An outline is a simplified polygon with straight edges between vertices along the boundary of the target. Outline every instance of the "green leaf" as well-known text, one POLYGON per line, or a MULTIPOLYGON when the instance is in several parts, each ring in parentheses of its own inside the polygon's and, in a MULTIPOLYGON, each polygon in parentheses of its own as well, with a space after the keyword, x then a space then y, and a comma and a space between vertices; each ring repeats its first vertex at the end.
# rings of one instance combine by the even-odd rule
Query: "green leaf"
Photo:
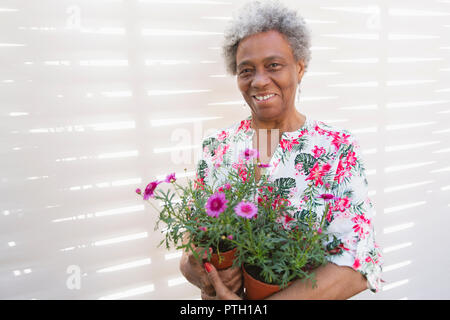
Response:
POLYGON ((296 183, 295 179, 291 178, 277 178, 274 183, 276 187, 277 192, 281 197, 286 198, 287 198, 289 194, 291 189, 296 187, 296 183))
POLYGON ((296 157, 294 162, 296 166, 299 163, 303 164, 302 165, 302 167, 306 174, 309 175, 310 173, 310 169, 314 166, 317 161, 317 160, 313 155, 306 153, 299 153, 296 157))
POLYGON ((205 171, 207 168, 208 167, 206 161, 202 159, 203 160, 200 160, 197 167, 197 171, 199 176, 199 178, 204 179, 205 177, 205 171))
POLYGON ((214 137, 209 137, 204 140, 202 144, 202 151, 207 145, 209 149, 209 151, 211 156, 214 156, 215 152, 215 150, 218 146, 219 145, 219 141, 214 137))

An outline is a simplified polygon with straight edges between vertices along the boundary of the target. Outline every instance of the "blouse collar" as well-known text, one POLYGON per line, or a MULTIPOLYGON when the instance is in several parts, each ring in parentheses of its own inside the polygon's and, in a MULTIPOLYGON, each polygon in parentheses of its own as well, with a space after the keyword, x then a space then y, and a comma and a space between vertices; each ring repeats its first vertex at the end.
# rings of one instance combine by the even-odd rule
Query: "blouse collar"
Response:
MULTIPOLYGON (((305 121, 303 125, 298 129, 297 130, 288 132, 289 131, 283 132, 282 136, 292 137, 297 135, 301 133, 303 131, 308 129, 310 125, 311 121, 307 115, 305 115, 305 121)), ((250 115, 244 120, 247 124, 247 130, 244 131, 250 136, 253 136, 256 131, 251 127, 251 124, 252 116, 250 115)))

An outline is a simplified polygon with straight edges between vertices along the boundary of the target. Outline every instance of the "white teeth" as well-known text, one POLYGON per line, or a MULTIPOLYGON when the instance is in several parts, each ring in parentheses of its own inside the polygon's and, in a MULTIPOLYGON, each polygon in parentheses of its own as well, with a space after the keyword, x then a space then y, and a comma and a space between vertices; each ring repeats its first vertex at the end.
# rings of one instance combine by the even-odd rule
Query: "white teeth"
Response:
POLYGON ((268 94, 270 95, 262 96, 263 97, 255 96, 255 97, 257 100, 262 101, 266 100, 275 95, 273 94, 268 94))

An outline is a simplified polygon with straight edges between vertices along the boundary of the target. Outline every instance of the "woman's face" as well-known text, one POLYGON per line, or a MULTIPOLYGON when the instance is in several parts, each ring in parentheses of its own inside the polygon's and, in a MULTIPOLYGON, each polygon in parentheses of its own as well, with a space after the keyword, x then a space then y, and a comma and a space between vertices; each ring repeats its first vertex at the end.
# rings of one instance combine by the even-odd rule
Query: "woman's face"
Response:
POLYGON ((253 112, 260 120, 279 119, 288 114, 287 111, 292 108, 295 109, 295 97, 298 84, 300 82, 304 72, 304 62, 301 60, 296 62, 289 44, 282 34, 273 30, 265 32, 257 33, 246 38, 239 43, 236 54, 237 74, 237 80, 238 86, 245 100, 253 112), (266 100, 260 101, 254 96, 266 96, 268 95, 274 95, 266 100))

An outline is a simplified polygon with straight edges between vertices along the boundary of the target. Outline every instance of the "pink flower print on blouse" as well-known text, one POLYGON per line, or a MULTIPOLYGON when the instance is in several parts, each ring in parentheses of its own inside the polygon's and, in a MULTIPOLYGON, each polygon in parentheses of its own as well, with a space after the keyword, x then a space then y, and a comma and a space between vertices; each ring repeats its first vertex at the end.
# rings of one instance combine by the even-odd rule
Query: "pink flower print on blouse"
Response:
MULTIPOLYGON (((330 135, 330 131, 325 130, 321 128, 320 128, 318 124, 316 124, 314 128, 314 129, 318 134, 323 136, 325 135, 329 136, 330 135)), ((322 122, 317 122, 320 123, 322 122)))
POLYGON ((332 134, 333 139, 332 144, 333 145, 335 146, 336 150, 339 150, 341 144, 348 144, 348 138, 351 136, 342 132, 342 137, 341 134, 338 132, 332 134))
POLYGON ((213 161, 215 168, 220 167, 220 166, 223 161, 223 156, 227 151, 229 147, 229 145, 223 145, 225 146, 219 145, 217 149, 215 150, 215 154, 212 158, 212 163, 213 161))
POLYGON ((310 175, 304 180, 312 180, 315 184, 315 186, 321 185, 325 184, 324 183, 322 179, 330 169, 331 167, 330 163, 326 163, 321 167, 320 168, 319 161, 317 161, 313 167, 310 172, 310 175))
POLYGON ((361 239, 364 239, 366 235, 368 235, 370 231, 371 226, 371 222, 370 219, 366 219, 363 215, 357 215, 350 220, 356 224, 353 227, 354 232, 358 234, 361 239))
POLYGON ((357 258, 356 258, 352 267, 356 270, 361 267, 361 264, 359 259, 357 258))
POLYGON ((317 158, 318 158, 327 152, 326 151, 323 147, 321 147, 319 148, 316 144, 314 148, 312 151, 314 153, 314 157, 317 158))
POLYGON ((307 129, 303 129, 305 130, 302 130, 298 136, 297 140, 298 139, 301 138, 303 136, 308 134, 309 133, 307 129))
POLYGON ((355 152, 353 151, 351 152, 349 152, 347 156, 345 161, 346 165, 347 168, 351 166, 355 166, 357 158, 356 159, 355 152))
POLYGON ((229 133, 225 131, 223 131, 219 134, 218 135, 218 141, 222 142, 223 141, 229 136, 229 133))
POLYGON ((274 162, 272 169, 270 173, 271 174, 273 174, 278 166, 281 160, 282 159, 278 159, 278 160, 274 162))
POLYGON ((244 170, 245 168, 245 164, 244 166, 243 160, 244 159, 240 158, 239 157, 238 162, 233 162, 232 167, 237 170, 244 170))
POLYGON ((295 139, 291 140, 292 139, 283 139, 280 141, 280 145, 283 150, 283 151, 288 150, 288 151, 292 151, 292 149, 293 145, 298 144, 300 143, 295 139))
POLYGON ((295 166, 296 171, 295 175, 298 176, 299 174, 304 175, 303 171, 302 173, 303 165, 302 163, 297 163, 295 166))
POLYGON ((340 210, 339 211, 343 212, 351 206, 351 203, 348 197, 342 197, 344 198, 339 198, 339 200, 335 201, 334 208, 335 212, 336 211, 340 210))
POLYGON ((238 128, 236 132, 238 132, 242 130, 245 132, 247 132, 249 130, 251 122, 251 119, 246 119, 248 120, 242 120, 239 127, 238 128))
POLYGON ((338 183, 341 183, 345 177, 350 177, 351 175, 351 167, 346 167, 344 166, 342 161, 340 160, 338 164, 338 165, 335 177, 334 178, 335 181, 338 181, 338 183))

